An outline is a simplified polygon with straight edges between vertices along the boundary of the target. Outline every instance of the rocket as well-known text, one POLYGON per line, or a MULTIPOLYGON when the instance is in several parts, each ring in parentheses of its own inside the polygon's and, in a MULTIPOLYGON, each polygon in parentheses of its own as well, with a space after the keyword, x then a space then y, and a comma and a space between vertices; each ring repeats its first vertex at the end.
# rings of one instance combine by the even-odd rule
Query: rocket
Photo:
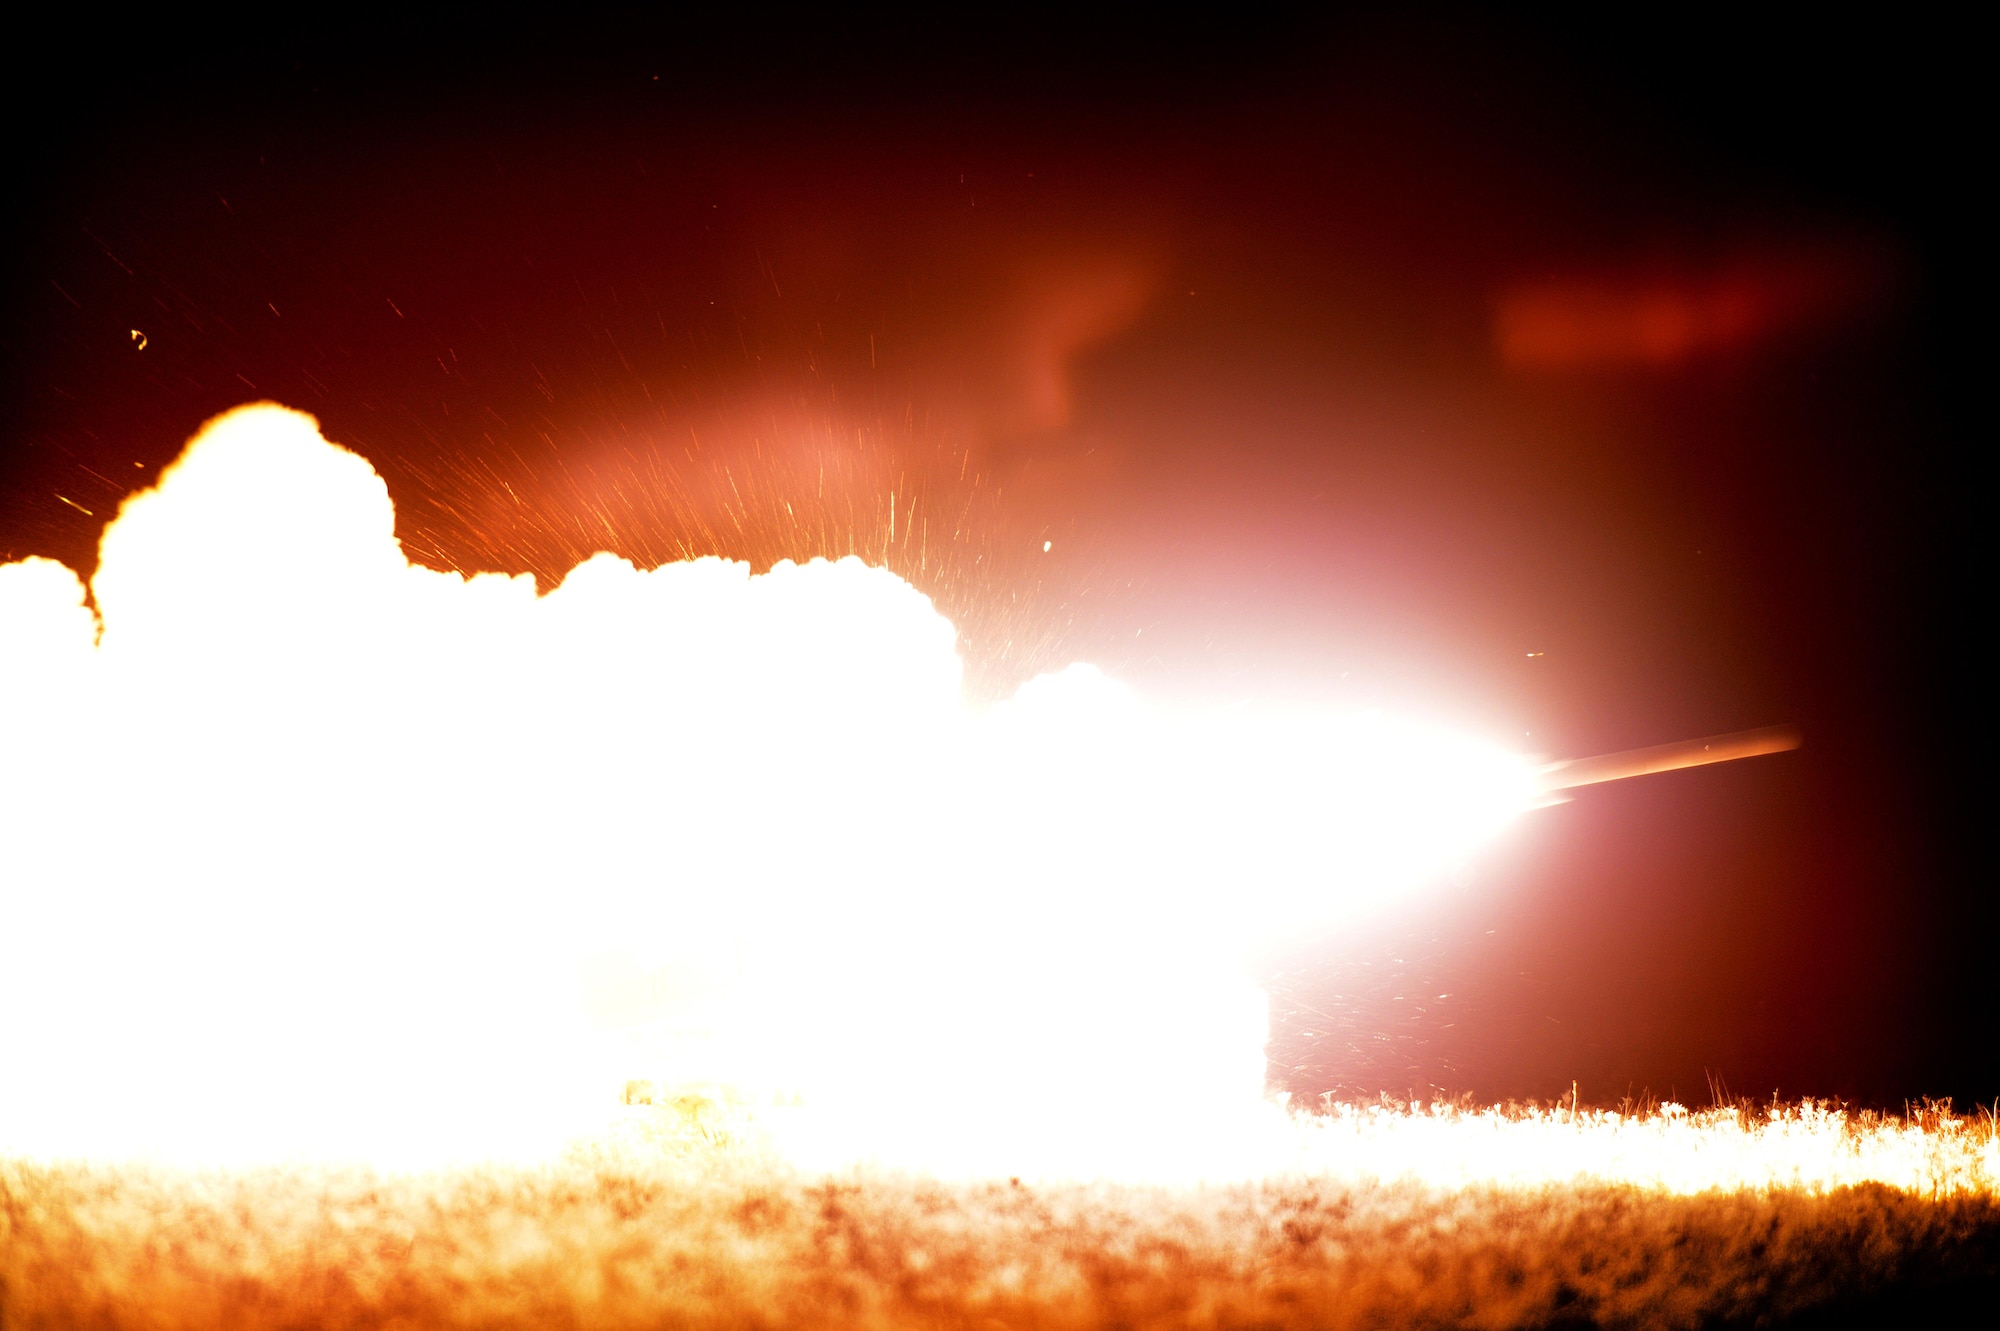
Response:
POLYGON ((1802 744, 1801 732, 1792 725, 1777 725, 1551 763, 1539 769, 1540 783, 1550 803, 1568 798, 1559 793, 1577 787, 1793 750, 1802 744))

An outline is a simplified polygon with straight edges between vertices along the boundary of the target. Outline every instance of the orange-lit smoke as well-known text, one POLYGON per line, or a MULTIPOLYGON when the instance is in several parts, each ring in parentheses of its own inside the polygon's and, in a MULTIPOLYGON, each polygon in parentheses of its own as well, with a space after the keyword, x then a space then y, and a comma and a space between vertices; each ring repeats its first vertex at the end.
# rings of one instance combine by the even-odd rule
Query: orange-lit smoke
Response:
POLYGON ((1017 403, 1018 427, 1031 431, 1059 429, 1072 423, 1074 359, 1098 342, 1131 326, 1155 291, 1156 277, 1138 261, 1081 261, 1050 265, 1027 275, 1014 303, 1014 317, 1006 322, 1002 340, 1014 354, 1002 358, 1018 379, 1005 399, 1017 403))
POLYGON ((1739 353, 1784 337, 1821 330, 1847 321, 1883 292, 1889 277, 1886 257, 1866 246, 1828 244, 1741 254, 1729 262, 1698 269, 1679 264, 1602 270, 1518 284, 1503 293, 1497 304, 1493 338, 1502 362, 1515 368, 1562 369, 1614 366, 1665 367, 1700 358, 1739 353))
POLYGON ((645 570, 600 554, 541 595, 531 577, 442 574, 407 562, 384 484, 364 459, 323 441, 312 418, 266 404, 221 416, 106 531, 90 597, 70 569, 42 559, 0 567, 0 833, 6 964, 0 967, 0 1151, 236 1161, 298 1156, 412 1163, 533 1153, 594 1125, 627 1077, 710 1084, 804 1103, 797 1150, 1002 1172, 1231 1168, 1190 1154, 1197 1139, 1240 1150, 1262 1103, 1266 1003, 1238 964, 1245 946, 1286 925, 1337 923, 1430 882, 1534 801, 1534 769, 1503 750, 1384 717, 1286 709, 1165 712, 1084 665, 1038 679, 990 709, 966 703, 952 626, 904 581, 852 559, 771 570, 709 559, 645 570))

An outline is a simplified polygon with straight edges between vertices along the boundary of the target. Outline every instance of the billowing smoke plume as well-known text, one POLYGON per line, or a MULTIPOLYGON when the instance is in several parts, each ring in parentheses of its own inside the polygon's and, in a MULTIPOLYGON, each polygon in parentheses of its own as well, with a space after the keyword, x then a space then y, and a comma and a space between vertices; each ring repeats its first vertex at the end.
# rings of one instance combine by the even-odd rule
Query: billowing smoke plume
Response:
POLYGON ((1386 719, 1288 711, 1165 715, 1085 666, 1040 679, 990 710, 964 702, 952 627, 907 583, 853 560, 751 571, 713 558, 646 571, 602 554, 542 595, 531 578, 437 573, 404 558, 385 486, 364 459, 322 440, 311 417, 264 405, 221 416, 106 531, 90 597, 70 569, 42 559, 0 567, 0 939, 0 1148, 14 1151, 239 1159, 301 1154, 413 1161, 529 1149, 584 1124, 628 1076, 711 1083, 828 1106, 826 1123, 869 1123, 870 1149, 984 1165, 1062 1149, 1095 1163, 1135 1150, 1123 1110, 1142 1097, 1164 1141, 1259 1102, 1265 1003, 1235 963, 1243 943, 1285 920, 1335 918, 1423 883, 1526 805, 1531 781, 1513 756, 1386 719))

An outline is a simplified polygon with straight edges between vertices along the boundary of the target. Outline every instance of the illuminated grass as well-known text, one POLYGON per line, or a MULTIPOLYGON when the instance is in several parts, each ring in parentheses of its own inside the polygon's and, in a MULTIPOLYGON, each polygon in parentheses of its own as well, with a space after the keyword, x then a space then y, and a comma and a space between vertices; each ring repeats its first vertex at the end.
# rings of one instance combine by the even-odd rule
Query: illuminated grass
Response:
POLYGON ((956 1185, 880 1172, 808 1177, 773 1160, 747 1112, 695 1096, 633 1110, 620 1129, 549 1168, 387 1176, 354 1171, 269 1170, 228 1174, 0 1162, 0 1326, 541 1327, 1333 1327, 1598 1325, 1684 1327, 1782 1322, 1817 1309, 1989 1287, 2000 1277, 2000 1205, 1993 1120, 1928 1108, 1905 1117, 1847 1116, 1820 1106, 1622 1116, 1543 1109, 1348 1107, 1294 1123, 1312 1168, 1249 1183, 1190 1188, 996 1181, 956 1185), (1489 1161, 1488 1177, 1426 1182, 1401 1170, 1408 1159, 1429 1158, 1441 1176, 1489 1161), (1762 1184, 1737 1184, 1754 1159, 1768 1160, 1762 1184), (1704 1169, 1718 1185, 1690 1187, 1704 1169))

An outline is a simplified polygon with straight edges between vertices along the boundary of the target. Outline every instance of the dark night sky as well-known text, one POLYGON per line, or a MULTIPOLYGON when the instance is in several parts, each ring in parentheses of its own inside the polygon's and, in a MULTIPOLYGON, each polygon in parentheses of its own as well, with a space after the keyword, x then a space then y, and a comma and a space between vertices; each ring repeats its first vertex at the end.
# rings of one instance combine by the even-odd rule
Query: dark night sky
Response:
POLYGON ((960 623, 975 678, 989 688, 1083 657, 1162 691, 1328 695, 1438 711, 1550 754, 1577 755, 1786 720, 1805 728, 1802 752, 1599 790, 1534 818, 1438 905, 1345 939, 1296 939, 1269 958, 1279 1017, 1273 1073, 1296 1090, 1514 1096, 1737 1093, 1974 1100, 2000 1095, 1985 979, 1995 926, 1984 826, 1988 583, 1974 552, 1986 299, 1969 181, 1979 161, 1962 33, 1743 21, 1681 8, 1608 21, 1503 20, 1456 9, 1223 27, 848 28, 752 35, 657 18, 578 20, 557 31, 408 27, 101 34, 80 30, 12 55, 0 441, 0 557, 48 554, 88 569, 103 521, 213 412, 264 396, 310 411, 388 478, 406 547, 432 564, 555 575, 604 545, 646 562, 711 551, 757 561, 862 551, 911 577, 960 623), (887 491, 957 520, 886 541, 887 491))

